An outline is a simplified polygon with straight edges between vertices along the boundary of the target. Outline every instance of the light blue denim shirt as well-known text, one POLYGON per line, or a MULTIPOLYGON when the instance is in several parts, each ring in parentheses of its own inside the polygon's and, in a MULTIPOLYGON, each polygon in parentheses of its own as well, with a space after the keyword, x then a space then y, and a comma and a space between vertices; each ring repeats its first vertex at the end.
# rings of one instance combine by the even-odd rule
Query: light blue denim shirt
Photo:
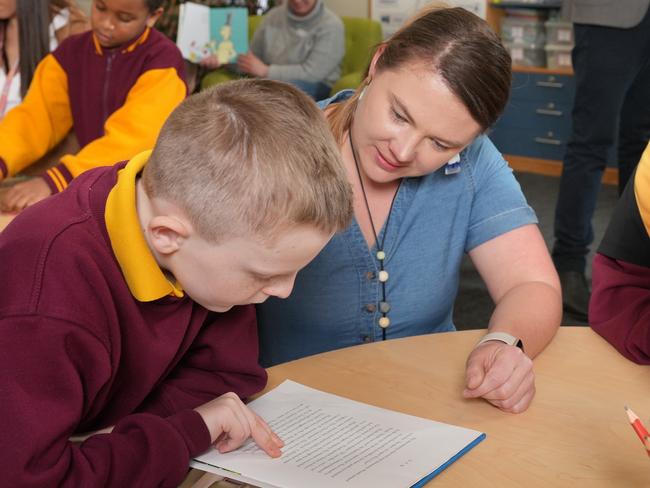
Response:
MULTIPOLYGON (((459 270, 463 254, 493 238, 524 225, 538 222, 534 211, 529 207, 510 168, 487 137, 481 136, 460 153, 460 165, 451 171, 445 167, 425 176, 404 179, 395 200, 387 228, 382 228, 378 237, 380 243, 385 233, 385 268, 390 275, 386 285, 386 298, 391 307, 386 338, 392 338, 455 330, 452 315, 459 282, 459 270)), ((298 274, 292 295, 285 300, 271 298, 257 308, 260 339, 260 361, 265 367, 313 354, 381 339, 378 304, 381 299, 381 286, 377 278, 379 266, 375 256, 376 248, 369 249, 357 221, 353 222, 344 232, 336 234, 316 258, 298 274)), ((319 103, 321 107, 343 100, 351 95, 349 89, 319 103)))

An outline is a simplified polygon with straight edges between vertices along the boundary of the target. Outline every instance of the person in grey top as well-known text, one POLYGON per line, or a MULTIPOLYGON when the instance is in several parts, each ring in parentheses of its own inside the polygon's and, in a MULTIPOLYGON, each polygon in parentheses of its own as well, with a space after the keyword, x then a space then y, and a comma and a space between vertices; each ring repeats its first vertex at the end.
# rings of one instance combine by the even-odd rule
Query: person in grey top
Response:
POLYGON ((609 152, 616 147, 619 172, 619 193, 624 189, 627 181, 634 170, 650 137, 650 0, 566 0, 563 4, 569 19, 574 23, 575 45, 572 56, 576 87, 572 116, 572 132, 565 153, 555 216, 555 241, 552 255, 562 283, 564 311, 586 323, 590 291, 585 274, 587 254, 594 237, 591 223, 603 172, 606 166, 609 152))
POLYGON ((345 46, 344 29, 341 19, 325 7, 323 0, 288 0, 285 4, 274 8, 267 13, 257 29, 251 42, 249 53, 239 56, 237 64, 239 70, 249 75, 268 78, 292 83, 317 100, 328 97, 332 86, 340 76, 340 66, 344 53, 345 46))

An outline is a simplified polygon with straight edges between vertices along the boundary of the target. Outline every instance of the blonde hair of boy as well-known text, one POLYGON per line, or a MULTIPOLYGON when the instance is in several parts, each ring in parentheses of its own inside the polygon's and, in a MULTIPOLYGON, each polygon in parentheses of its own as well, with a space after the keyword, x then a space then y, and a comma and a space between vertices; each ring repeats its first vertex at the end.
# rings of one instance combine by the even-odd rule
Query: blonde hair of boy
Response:
POLYGON ((307 95, 286 83, 260 79, 249 79, 225 83, 190 97, 175 109, 164 125, 142 176, 144 188, 149 197, 164 199, 178 205, 201 237, 212 242, 252 232, 263 238, 273 238, 289 226, 306 224, 327 232, 342 230, 349 225, 352 214, 352 192, 340 156, 340 152, 322 112, 307 95))

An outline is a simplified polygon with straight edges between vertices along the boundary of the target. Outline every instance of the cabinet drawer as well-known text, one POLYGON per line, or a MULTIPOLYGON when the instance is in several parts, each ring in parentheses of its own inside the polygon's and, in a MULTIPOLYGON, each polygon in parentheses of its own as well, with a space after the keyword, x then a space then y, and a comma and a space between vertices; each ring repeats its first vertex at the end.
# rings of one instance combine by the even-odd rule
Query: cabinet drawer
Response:
POLYGON ((537 101, 561 103, 572 105, 575 91, 575 82, 574 77, 565 75, 543 74, 514 72, 511 93, 511 101, 518 100, 537 101))
POLYGON ((532 129, 517 129, 513 128, 501 129, 497 127, 488 135, 495 145, 502 153, 533 157, 543 159, 562 160, 564 156, 567 140, 567 134, 559 134, 553 131, 548 131, 532 129))
POLYGON ((536 129, 546 131, 551 131, 566 135, 570 132, 572 120, 571 119, 571 108, 570 104, 551 101, 539 101, 511 100, 505 112, 497 123, 497 128, 507 128, 536 129))

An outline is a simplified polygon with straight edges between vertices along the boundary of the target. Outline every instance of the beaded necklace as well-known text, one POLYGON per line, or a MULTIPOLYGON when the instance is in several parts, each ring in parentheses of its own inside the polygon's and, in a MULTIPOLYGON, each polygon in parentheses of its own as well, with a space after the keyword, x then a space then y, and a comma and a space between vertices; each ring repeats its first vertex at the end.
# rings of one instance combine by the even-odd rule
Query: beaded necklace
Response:
POLYGON ((351 149, 364 200, 371 226, 377 249, 375 256, 379 263, 379 268, 378 279, 381 284, 382 298, 379 304, 379 310, 381 314, 378 323, 382 330, 382 340, 386 340, 386 330, 390 324, 390 320, 387 315, 390 310, 390 306, 387 300, 386 293, 386 282, 388 281, 389 275, 384 266, 386 255, 384 249, 384 245, 391 215, 394 203, 402 183, 401 179, 392 199, 388 215, 386 220, 384 233, 380 243, 378 237, 370 209, 358 161, 355 148, 353 143, 350 129, 348 133, 351 149))

